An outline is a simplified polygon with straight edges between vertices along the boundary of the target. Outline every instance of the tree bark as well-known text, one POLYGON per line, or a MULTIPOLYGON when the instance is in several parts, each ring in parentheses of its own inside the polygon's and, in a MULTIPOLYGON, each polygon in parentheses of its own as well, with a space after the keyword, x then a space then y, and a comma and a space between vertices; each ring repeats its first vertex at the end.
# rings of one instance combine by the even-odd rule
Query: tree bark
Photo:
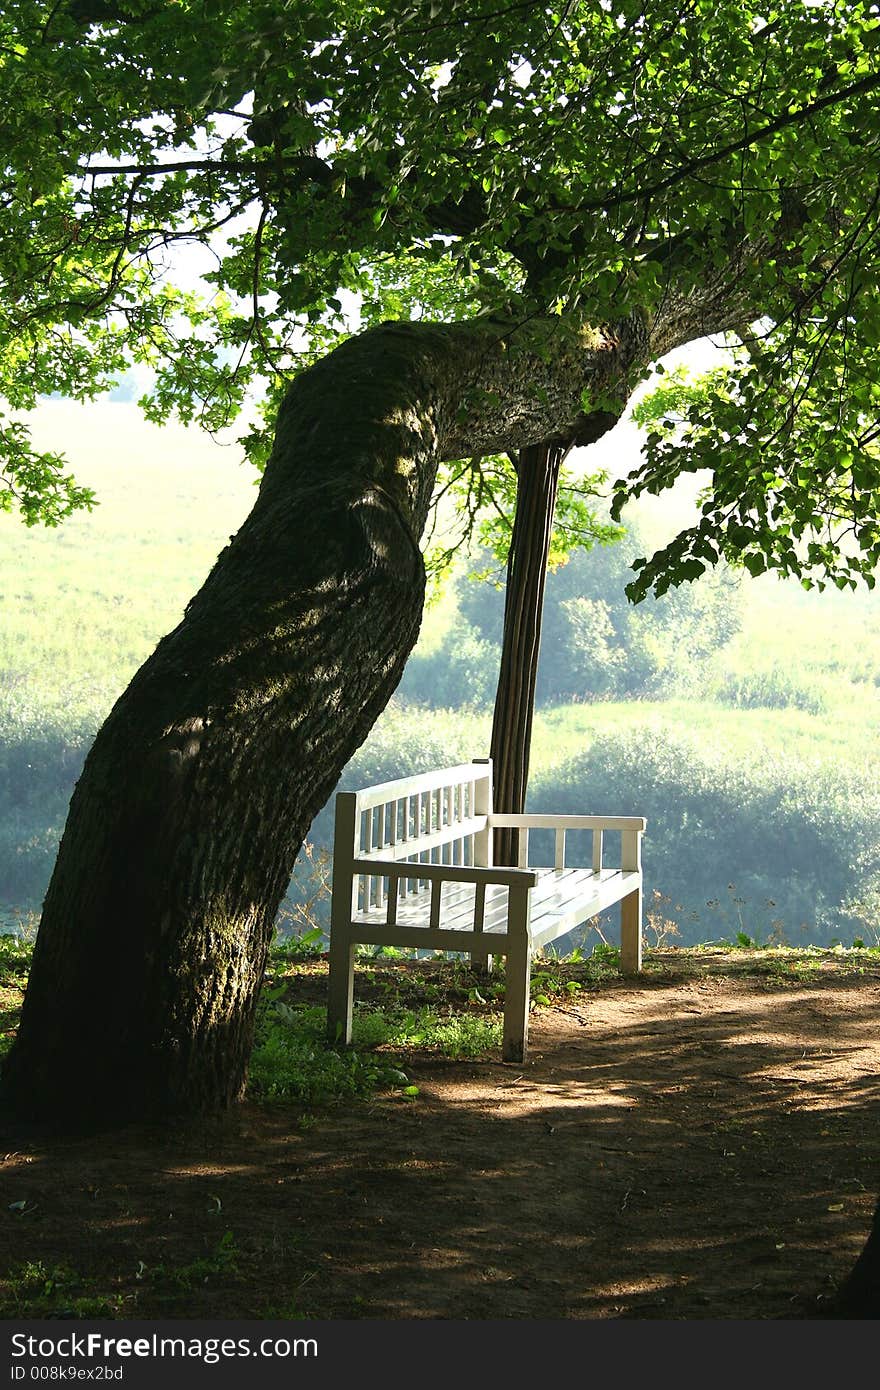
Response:
MULTIPOLYGON (((508 557, 501 659, 493 715, 490 752, 493 765, 495 806, 508 814, 521 814, 525 811, 546 579, 560 469, 568 448, 559 441, 547 441, 519 451, 516 463, 517 477, 516 507, 508 557)), ((575 440, 580 446, 594 442, 617 422, 614 415, 598 410, 580 424, 575 440)), ((519 833, 511 829, 500 829, 494 833, 493 855, 497 864, 514 866, 517 862, 519 833)))
POLYGON ((3 1072, 3 1096, 21 1113, 66 1125, 223 1108, 242 1095, 258 993, 277 909, 308 826, 391 695, 418 632, 425 580, 419 545, 439 460, 528 447, 550 437, 574 438, 585 425, 584 392, 627 399, 629 371, 682 339, 681 322, 650 337, 645 321, 634 316, 608 330, 561 330, 559 320, 522 326, 482 320, 460 325, 389 324, 352 339, 293 383, 280 413, 274 449, 253 512, 218 561, 180 623, 142 667, 98 734, 77 785, 45 904, 18 1038, 3 1072))
POLYGON ((831 1316, 838 1319, 857 1320, 880 1320, 880 1200, 878 1200, 874 1213, 870 1232, 864 1248, 833 1302, 831 1316))
MULTIPOLYGON (((493 800, 498 810, 519 815, 525 808, 546 576, 560 468, 566 450, 563 445, 551 441, 520 450, 517 459, 517 489, 515 514, 508 557, 501 659, 494 708, 490 750, 493 766, 493 800)), ((515 829, 495 830, 493 851, 496 864, 516 865, 519 835, 515 829)))

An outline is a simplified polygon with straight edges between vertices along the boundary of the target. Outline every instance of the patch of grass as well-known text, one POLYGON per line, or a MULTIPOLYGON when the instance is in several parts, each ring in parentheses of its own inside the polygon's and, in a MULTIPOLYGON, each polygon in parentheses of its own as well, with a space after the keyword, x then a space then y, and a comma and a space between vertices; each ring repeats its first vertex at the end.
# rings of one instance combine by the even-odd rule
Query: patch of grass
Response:
POLYGON ((30 1261, 11 1270, 5 1281, 8 1289, 5 1308, 0 1303, 0 1316, 35 1318, 44 1317, 99 1318, 116 1317, 122 1312, 123 1302, 122 1295, 102 1293, 92 1284, 66 1265, 60 1264, 48 1266, 41 1261, 30 1261))
POLYGON ((156 1287, 173 1294, 191 1292, 194 1288, 206 1284, 213 1278, 237 1274, 239 1254, 232 1231, 226 1231, 220 1238, 215 1248, 207 1255, 198 1257, 186 1264, 176 1265, 161 1264, 151 1267, 143 1266, 138 1273, 138 1277, 156 1287))
POLYGON ((530 988, 532 1006, 546 1006, 571 1000, 584 989, 619 977, 620 954, 618 948, 601 941, 587 957, 579 949, 565 956, 558 956, 549 951, 536 960, 531 973, 530 988))
POLYGON ((14 1039, 33 952, 33 936, 10 934, 0 935, 0 1059, 8 1052, 14 1039))
POLYGON ((417 1010, 392 1008, 388 1010, 362 1009, 356 1012, 353 1023, 353 1038, 356 1046, 401 1048, 412 1047, 436 1051, 451 1058, 474 1058, 500 1046, 502 1026, 500 1014, 461 1012, 440 1015, 434 1008, 426 1006, 417 1010))
POLYGON ((16 979, 26 979, 33 955, 34 941, 33 936, 10 932, 0 935, 0 981, 11 982, 16 979))
POLYGON ((358 1049, 333 1048, 326 1040, 326 1010, 319 1007, 292 1008, 271 996, 278 991, 270 991, 261 1005, 254 1048, 250 1064, 248 1090, 253 1099, 291 1101, 306 1105, 321 1104, 352 1097, 369 1095, 383 1083, 393 1084, 389 1065, 382 1059, 358 1049))

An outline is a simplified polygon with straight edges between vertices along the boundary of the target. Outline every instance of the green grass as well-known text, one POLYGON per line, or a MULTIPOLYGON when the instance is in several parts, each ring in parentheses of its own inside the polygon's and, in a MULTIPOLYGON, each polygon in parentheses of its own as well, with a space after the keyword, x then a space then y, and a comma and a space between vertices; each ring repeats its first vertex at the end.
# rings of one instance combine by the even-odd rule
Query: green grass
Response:
POLYGON ((0 632, 0 672, 4 672, 3 692, 24 686, 36 714, 60 697, 65 709, 73 697, 72 723, 79 713, 105 709, 165 632, 181 618, 184 605, 207 574, 217 554, 244 519, 254 499, 253 472, 238 464, 236 450, 213 448, 193 432, 175 428, 163 432, 138 423, 130 407, 108 403, 83 411, 52 401, 42 411, 41 438, 54 447, 69 445, 76 478, 96 490, 101 504, 91 514, 76 514, 58 529, 24 528, 13 514, 0 514, 0 539, 4 555, 2 590, 4 619, 0 632))
MULTIPOLYGON (((619 733, 651 743, 657 734, 698 738, 706 747, 717 748, 736 758, 757 759, 776 753, 799 759, 806 769, 829 764, 839 767, 848 764, 860 769, 880 763, 880 721, 871 698, 845 700, 847 715, 814 715, 798 709, 743 709, 720 705, 714 701, 682 698, 564 705, 537 710, 534 718, 531 772, 536 779, 586 750, 591 744, 619 733)), ((490 715, 465 711, 419 715, 426 729, 442 731, 454 756, 480 756, 488 746, 491 726, 490 715)), ((376 738, 396 723, 411 728, 415 722, 411 713, 391 709, 377 727, 376 738)))
POLYGON ((7 1317, 37 1318, 62 1316, 73 1319, 96 1318, 114 1318, 123 1314, 123 1301, 118 1294, 102 1292, 95 1284, 64 1264, 47 1265, 41 1261, 29 1261, 10 1271, 6 1279, 9 1292, 8 1298, 0 1308, 0 1315, 7 1317))
POLYGON ((657 733, 694 736, 706 745, 725 749, 731 756, 751 758, 778 750, 812 764, 849 762, 860 768, 867 762, 880 762, 877 714, 869 701, 849 707, 849 717, 818 716, 796 709, 741 709, 722 706, 711 700, 673 699, 662 701, 639 701, 560 706, 536 712, 532 768, 537 774, 583 752, 593 741, 616 734, 629 734, 649 742, 657 733))
POLYGON ((270 990, 263 1005, 249 1075, 249 1093, 254 1099, 291 1101, 308 1106, 324 1104, 349 1097, 366 1096, 378 1089, 399 1089, 403 1095, 417 1095, 395 1054, 405 1048, 427 1049, 452 1058, 473 1058, 501 1045, 501 1019, 499 1014, 441 1013, 429 1005, 413 1008, 391 1003, 383 1007, 357 1006, 354 1013, 352 1048, 335 1046, 327 1041, 327 1017, 325 1006, 292 1007, 272 996, 281 991, 270 990))

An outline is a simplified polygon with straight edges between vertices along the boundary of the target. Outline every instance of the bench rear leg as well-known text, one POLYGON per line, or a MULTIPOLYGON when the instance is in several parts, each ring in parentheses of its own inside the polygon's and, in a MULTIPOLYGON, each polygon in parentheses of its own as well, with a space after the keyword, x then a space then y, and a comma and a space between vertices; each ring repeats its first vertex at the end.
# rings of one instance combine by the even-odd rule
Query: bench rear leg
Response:
POLYGON ((524 1062, 527 1050, 530 992, 531 940, 529 932, 531 890, 511 887, 509 892, 505 993, 503 1021, 503 1061, 524 1062))
POLYGON ((621 933, 620 970, 622 975, 634 975, 640 973, 642 966, 642 895, 640 887, 621 900, 621 933))
POLYGON ((471 969, 478 973, 489 975, 493 969, 494 957, 487 951, 471 951, 469 959, 471 969))
POLYGON ((355 945, 343 932, 331 929, 329 956, 328 1006, 328 1038, 331 1043, 340 1041, 346 1045, 351 1043, 352 1033, 353 993, 355 945))

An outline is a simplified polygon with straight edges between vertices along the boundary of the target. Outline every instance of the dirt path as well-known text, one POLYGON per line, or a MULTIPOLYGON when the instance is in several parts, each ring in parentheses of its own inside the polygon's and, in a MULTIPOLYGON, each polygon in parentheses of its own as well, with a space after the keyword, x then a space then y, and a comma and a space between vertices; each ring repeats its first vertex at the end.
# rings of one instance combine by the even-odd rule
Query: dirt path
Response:
POLYGON ((851 1265, 865 1238, 880 1177, 880 960, 854 970, 832 964, 806 979, 744 973, 736 956, 717 956, 692 969, 671 965, 637 986, 614 982, 579 994, 575 1004, 535 1012, 529 1063, 453 1062, 414 1052, 406 1061, 418 1098, 387 1095, 308 1118, 289 1108, 246 1106, 229 1122, 167 1137, 136 1131, 99 1140, 3 1142, 0 1274, 8 1272, 2 1314, 23 1317, 51 1308, 81 1315, 238 1317, 771 1319, 813 1316, 851 1265))

